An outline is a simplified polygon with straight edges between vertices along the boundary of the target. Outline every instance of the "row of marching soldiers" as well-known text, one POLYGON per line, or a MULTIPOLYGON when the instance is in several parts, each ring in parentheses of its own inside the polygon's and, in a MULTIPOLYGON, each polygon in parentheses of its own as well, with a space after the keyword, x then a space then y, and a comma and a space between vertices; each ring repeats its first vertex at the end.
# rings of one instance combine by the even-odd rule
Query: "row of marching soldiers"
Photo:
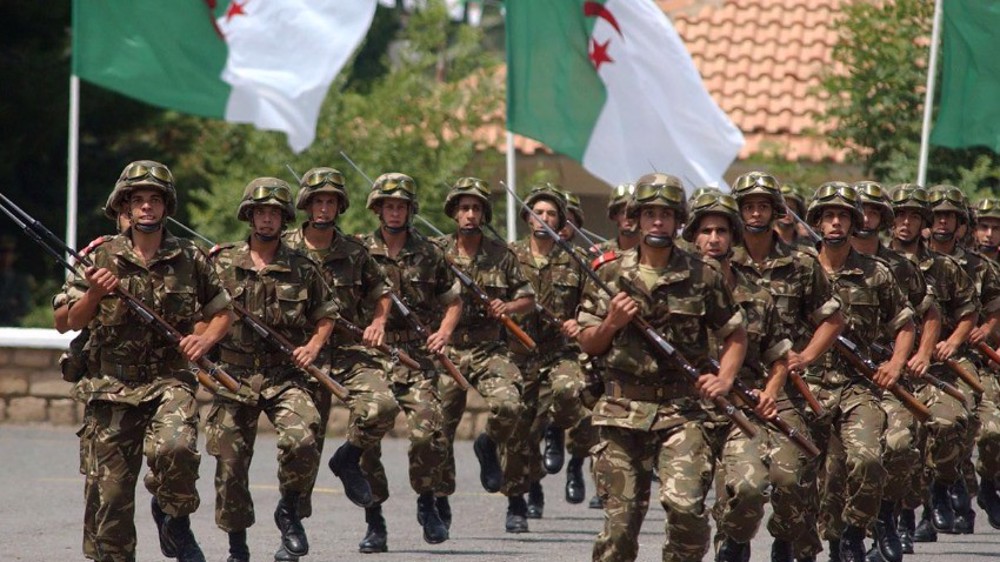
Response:
POLYGON ((281 536, 274 560, 296 560, 310 552, 302 519, 308 517, 335 385, 342 389, 350 414, 347 438, 328 461, 352 502, 366 509, 362 553, 387 551, 388 532, 381 508, 389 493, 378 445, 401 409, 408 420, 410 484, 417 494, 417 519, 429 544, 448 540, 455 480, 453 445, 469 382, 490 407, 485 431, 474 442, 483 488, 507 496, 506 531, 520 534, 544 506, 539 480, 562 465, 562 430, 568 430, 567 501, 584 501, 583 464, 589 454, 606 523, 594 546, 594 560, 634 560, 655 470, 667 519, 663 560, 702 560, 710 546, 705 496, 715 483, 716 559, 745 560, 769 498, 773 560, 814 560, 827 539, 834 560, 862 560, 866 532, 875 538, 868 557, 893 561, 936 532, 971 532, 973 490, 995 526, 1000 521, 997 385, 975 348, 987 345, 1000 311, 1000 285, 995 262, 957 243, 966 229, 991 233, 979 250, 997 251, 1000 213, 987 201, 973 221, 958 189, 898 186, 887 199, 878 184, 823 184, 806 210, 769 174, 741 175, 729 195, 706 188, 688 202, 677 177, 652 173, 613 191, 607 215, 619 225, 616 239, 584 251, 567 247, 584 222, 577 198, 551 185, 532 190, 521 215, 532 234, 510 247, 488 232, 492 213, 489 184, 475 177, 457 180, 444 202, 456 232, 430 241, 412 227, 420 207, 412 177, 383 173, 371 187, 366 204, 381 222, 375 233, 357 237, 340 232, 335 220, 351 203, 342 173, 317 167, 303 175, 296 195, 284 180, 259 177, 248 184, 235 214, 250 225, 246 239, 205 252, 166 227, 179 202, 173 176, 161 163, 137 160, 124 168, 104 209, 121 231, 88 246, 89 265, 54 300, 57 328, 84 330, 63 368, 87 407, 81 437, 81 470, 85 475, 84 554, 95 561, 135 559, 134 489, 143 455, 150 469, 144 479, 164 556, 187 561, 204 560, 188 518, 199 506, 196 387, 192 362, 213 354, 239 387, 217 386, 205 426, 208 452, 216 458, 216 524, 228 534, 230 562, 248 561, 247 529, 256 522, 247 479, 260 413, 277 428, 280 499, 273 516, 281 536), (708 401, 724 400, 736 384, 754 389, 746 409, 762 421, 778 419, 821 446, 817 457, 773 430, 743 431, 708 401), (178 344, 147 328, 120 297, 123 289, 143 300, 181 332, 178 344), (818 240, 804 244, 789 236, 801 211, 818 240), (915 414, 895 397, 902 386, 913 392, 930 415, 915 414), (844 360, 843 347, 869 359, 870 379, 844 360), (283 348, 253 326, 263 322, 292 343, 283 348), (915 532, 913 509, 923 502, 926 515, 915 532), (960 388, 962 401, 941 390, 945 382, 960 388), (980 467, 968 460, 978 438, 980 467), (307 216, 301 227, 292 226, 298 210, 307 216), (538 447, 544 433, 548 441, 544 461, 538 447), (684 370, 681 355, 698 369, 684 370))

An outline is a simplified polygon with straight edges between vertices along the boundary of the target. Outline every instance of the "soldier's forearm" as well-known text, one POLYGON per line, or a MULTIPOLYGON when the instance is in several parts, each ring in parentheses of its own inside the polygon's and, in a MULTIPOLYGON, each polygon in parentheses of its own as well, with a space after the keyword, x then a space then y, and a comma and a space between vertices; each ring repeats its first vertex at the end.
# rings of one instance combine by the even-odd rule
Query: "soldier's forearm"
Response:
POLYGON ((801 355, 805 356, 811 362, 815 360, 821 356, 832 347, 837 338, 843 331, 846 324, 842 313, 838 311, 819 324, 806 347, 801 351, 801 355))
POLYGON ((209 340, 213 345, 219 342, 222 338, 226 336, 233 322, 233 314, 226 309, 217 313, 208 321, 204 330, 201 335, 209 340))
POLYGON ((68 309, 67 320, 69 330, 82 330, 95 317, 101 298, 95 297, 92 293, 88 291, 74 304, 68 309))
POLYGON ((890 359, 890 363, 902 368, 905 364, 910 355, 915 338, 915 329, 912 321, 906 324, 897 332, 893 348, 893 353, 890 359))
POLYGON ((509 314, 522 314, 531 311, 534 307, 535 300, 534 296, 530 296, 526 297, 522 297, 508 303, 507 309, 509 314))
POLYGON ((928 310, 924 317, 921 331, 921 335, 916 355, 922 356, 928 358, 931 356, 940 336, 942 323, 940 314, 936 306, 932 306, 928 310))
POLYGON ((718 376, 731 383, 735 380, 737 374, 745 358, 747 347, 747 337, 745 329, 741 327, 736 330, 727 336, 723 341, 719 362, 719 371, 718 376))
POLYGON ((462 301, 457 299, 449 304, 446 309, 439 326, 439 331, 444 331, 450 334, 454 333, 455 330, 461 317, 462 309, 462 301))
POLYGON ((952 333, 946 340, 956 348, 966 342, 972 330, 975 326, 977 321, 977 317, 976 313, 970 313, 964 316, 963 316, 952 333))
POLYGON ((307 345, 318 348, 322 348, 328 340, 334 329, 335 324, 333 320, 329 318, 322 318, 318 322, 313 334, 307 345))
POLYGON ((769 371, 769 375, 765 384, 764 391, 773 397, 778 397, 780 390, 785 386, 788 372, 787 361, 784 357, 773 362, 770 366, 769 371))

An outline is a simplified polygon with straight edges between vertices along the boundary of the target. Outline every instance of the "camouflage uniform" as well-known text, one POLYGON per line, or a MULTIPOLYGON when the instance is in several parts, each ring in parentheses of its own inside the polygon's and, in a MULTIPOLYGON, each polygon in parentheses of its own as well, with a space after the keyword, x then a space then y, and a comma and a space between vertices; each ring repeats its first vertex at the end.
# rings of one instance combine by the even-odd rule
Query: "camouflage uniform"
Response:
MULTIPOLYGON (((90 430, 85 428, 81 443, 88 442, 88 481, 92 480, 91 500, 97 505, 86 507, 86 513, 93 513, 95 560, 133 560, 135 555, 134 492, 144 454, 150 469, 143 482, 164 512, 173 517, 183 517, 195 511, 200 502, 196 486, 200 457, 196 447, 198 415, 194 374, 176 346, 143 323, 120 298, 111 293, 101 300, 90 339, 95 353, 92 375, 84 393, 92 417, 90 430)), ((133 250, 130 232, 113 238, 93 251, 94 265, 108 269, 120 279, 120 285, 162 315, 167 322, 186 335, 192 332, 196 322, 230 309, 230 299, 211 265, 197 247, 164 231, 161 245, 154 257, 147 263, 133 250)), ((88 288, 85 280, 73 280, 67 304, 74 305, 88 288)))
MULTIPOLYGON (((772 234, 773 242, 770 253, 762 262, 756 264, 744 247, 736 247, 731 262, 734 267, 771 293, 782 324, 792 339, 794 349, 804 349, 813 333, 806 323, 819 324, 838 311, 841 305, 834 293, 828 277, 816 260, 815 254, 795 250, 779 240, 777 234, 772 234)), ((816 462, 808 457, 785 436, 772 432, 770 456, 771 501, 773 512, 767 526, 769 533, 776 539, 785 541, 795 546, 797 557, 813 556, 822 549, 816 530, 816 506, 809 503, 816 477, 816 462)), ((779 412, 793 428, 807 436, 810 432, 806 422, 815 420, 799 392, 788 382, 784 388, 789 401, 779 403, 779 412)), ((822 449, 825 444, 814 438, 814 442, 822 449)))
MULTIPOLYGON (((426 342, 397 311, 390 316, 386 326, 386 342, 406 352, 421 363, 422 370, 413 370, 400 363, 394 364, 389 374, 391 388, 397 401, 407 416, 410 443, 409 454, 411 487, 419 494, 437 491, 440 481, 439 472, 448 457, 442 427, 443 416, 437 385, 438 366, 430 360, 424 346, 426 342)), ((458 298, 460 287, 436 246, 410 228, 405 243, 396 257, 390 257, 380 230, 368 235, 363 240, 371 256, 384 270, 403 301, 427 327, 437 323, 442 309, 458 298)), ((362 455, 362 468, 372 485, 375 503, 383 503, 389 496, 388 484, 382 463, 380 445, 375 445, 362 455)))
MULTIPOLYGON (((386 380, 384 359, 347 336, 335 331, 324 350, 325 360, 329 363, 331 376, 346 387, 350 394, 348 401, 350 416, 347 439, 349 443, 362 449, 374 448, 386 433, 393 427, 399 408, 386 380)), ((298 229, 290 230, 283 235, 284 242, 290 247, 302 251, 320 265, 320 270, 331 291, 332 298, 338 303, 341 317, 354 324, 364 316, 364 308, 373 306, 378 299, 388 293, 389 287, 385 274, 369 254, 362 243, 338 230, 329 248, 322 250, 308 249, 303 236, 307 223, 298 229)), ((318 383, 311 381, 309 389, 320 414, 319 432, 316 437, 318 449, 322 453, 332 400, 330 393, 318 383)), ((316 473, 300 503, 300 514, 305 517, 311 514, 311 493, 316 473)))
MULTIPOLYGON (((730 426, 713 421, 703 406, 692 383, 675 364, 662 358, 632 324, 617 332, 609 350, 602 357, 606 390, 594 409, 593 423, 600 428, 600 443, 594 448, 594 469, 598 493, 604 502, 605 524, 594 545, 593 561, 635 560, 637 556, 639 531, 648 507, 651 478, 655 460, 661 482, 660 501, 666 512, 666 539, 662 552, 663 561, 700 561, 708 549, 710 528, 704 502, 712 482, 713 460, 718 452, 711 445, 722 441, 730 426)), ((598 274, 615 292, 625 290, 639 303, 640 314, 694 365, 704 364, 711 331, 720 341, 743 327, 743 318, 718 269, 700 258, 674 247, 667 266, 651 288, 639 278, 639 251, 630 250, 598 269, 598 274)), ((587 282, 578 318, 582 328, 598 327, 606 315, 609 298, 592 280, 587 282)))
MULTIPOLYGON (((501 332, 502 324, 491 317, 478 299, 463 287, 462 293, 463 305, 461 318, 452 337, 451 359, 485 400, 490 410, 485 432, 498 446, 503 458, 503 492, 507 495, 526 493, 529 484, 523 466, 526 461, 505 450, 505 446, 514 436, 518 423, 525 413, 525 406, 521 400, 522 375, 509 358, 501 332)), ((470 260, 463 260, 458 253, 455 234, 442 239, 444 253, 490 297, 510 301, 535 295, 532 288, 518 266, 516 257, 503 243, 483 237, 477 254, 470 260)), ((440 377, 438 382, 444 416, 444 430, 448 445, 448 458, 442 471, 439 494, 450 495, 455 492, 455 463, 453 449, 456 430, 465 408, 467 396, 450 377, 440 377)))
MULTIPOLYGON (((277 431, 279 492, 302 494, 318 469, 320 456, 315 437, 320 427, 320 416, 307 389, 307 376, 292 364, 291 358, 277 349, 274 343, 265 340, 248 324, 238 319, 220 345, 221 360, 226 370, 241 382, 240 392, 234 394, 223 387, 218 390, 206 422, 207 451, 216 458, 216 524, 227 532, 239 531, 254 525, 255 519, 248 478, 260 414, 264 412, 277 431)), ((214 265, 229 293, 252 314, 283 335, 296 347, 307 343, 319 320, 335 318, 336 309, 316 265, 304 255, 280 243, 272 261, 258 271, 251 257, 249 242, 222 246, 214 256, 214 265)))

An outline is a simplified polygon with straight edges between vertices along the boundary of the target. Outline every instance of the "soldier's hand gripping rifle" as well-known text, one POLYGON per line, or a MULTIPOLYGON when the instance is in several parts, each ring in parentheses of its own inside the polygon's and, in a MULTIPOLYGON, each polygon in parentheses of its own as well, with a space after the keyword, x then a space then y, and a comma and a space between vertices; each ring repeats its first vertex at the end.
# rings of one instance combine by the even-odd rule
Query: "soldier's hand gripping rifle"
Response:
MULTIPOLYGON (((390 292, 389 296, 404 318, 409 322, 411 326, 425 341, 430 337, 430 333, 428 329, 416 315, 394 292, 390 292)), ((470 384, 443 350, 440 350, 433 353, 448 373, 463 391, 470 389, 470 384)))
MULTIPOLYGON (((961 390, 949 383, 933 375, 928 372, 920 377, 933 386, 963 403, 965 402, 965 397, 961 390)), ((893 352, 891 348, 878 343, 870 343, 870 350, 883 361, 887 360, 892 356, 893 352)))
MULTIPOLYGON (((638 314, 630 321, 642 334, 657 352, 680 368, 693 384, 698 380, 700 373, 677 349, 658 333, 656 329, 638 314)), ((580 265, 582 270, 589 276, 602 291, 612 298, 616 295, 611 289, 589 265, 573 250, 571 245, 564 240, 528 206, 524 202, 514 191, 502 182, 500 183, 546 232, 562 250, 566 252, 580 265)), ((756 436, 757 430, 741 411, 737 408, 726 398, 721 396, 712 399, 713 404, 736 424, 748 437, 752 438, 756 436)))
MULTIPOLYGON (((71 255, 79 263, 89 267, 95 266, 89 257, 84 256, 69 246, 38 221, 29 215, 5 196, 0 194, 1 205, 0 210, 9 217, 35 242, 40 245, 73 275, 81 274, 63 255, 71 255)), ((178 345, 184 336, 159 314, 120 285, 111 292, 121 298, 124 302, 140 319, 173 344, 178 345)), ((198 377, 200 381, 211 380, 206 386, 213 388, 216 381, 232 392, 237 392, 241 384, 216 364, 204 357, 200 357, 195 363, 199 368, 198 377)))

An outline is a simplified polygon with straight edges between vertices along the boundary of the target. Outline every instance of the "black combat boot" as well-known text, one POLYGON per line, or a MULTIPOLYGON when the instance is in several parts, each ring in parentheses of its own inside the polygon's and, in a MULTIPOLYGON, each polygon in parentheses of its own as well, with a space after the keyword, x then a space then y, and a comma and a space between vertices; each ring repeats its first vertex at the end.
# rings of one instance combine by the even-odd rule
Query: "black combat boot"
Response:
POLYGON ((774 539, 772 543, 771 552, 771 562, 793 562, 795 561, 792 549, 791 543, 782 539, 774 539))
POLYGON ((914 546, 915 514, 914 510, 905 508, 900 511, 898 522, 898 533, 900 538, 901 552, 904 554, 914 554, 914 546))
POLYGON ((362 452, 361 448, 346 442, 330 458, 328 465, 333 474, 340 478, 344 486, 346 496, 351 502, 360 507, 369 507, 374 501, 370 484, 365 477, 360 468, 359 463, 362 452))
POLYGON ((452 513, 448 496, 435 497, 435 504, 441 520, 447 529, 450 531, 450 527, 452 522, 452 513))
POLYGON ((167 515, 165 517, 164 526, 167 530, 168 543, 172 544, 176 553, 175 557, 178 562, 205 562, 205 557, 192 532, 190 526, 190 520, 187 515, 178 517, 167 515))
POLYGON ((282 545, 287 552, 294 556, 305 556, 309 550, 308 540, 298 513, 298 502, 299 494, 294 492, 286 492, 279 501, 274 512, 274 521, 281 534, 282 545))
POLYGON ((935 481, 932 486, 931 493, 931 521, 936 531, 940 532, 949 533, 953 531, 955 520, 955 514, 951 502, 948 485, 935 481))
POLYGON ((865 535, 865 530, 856 526, 848 525, 842 534, 840 542, 840 558, 841 562, 865 562, 865 557, 864 541, 865 535))
POLYGON ((565 448, 564 429, 551 424, 545 429, 544 438, 545 445, 543 459, 544 468, 548 474, 556 474, 562 469, 565 457, 564 452, 565 448))
POLYGON ((529 532, 527 517, 527 505, 522 495, 516 494, 508 497, 508 508, 506 516, 505 528, 507 533, 524 533, 529 532))
POLYGON ((491 493, 495 493, 499 491, 503 483, 503 475, 497 451, 496 443, 485 433, 481 433, 474 442, 474 452, 480 464, 480 474, 481 484, 486 491, 491 493))
POLYGON ((275 562, 298 562, 300 559, 300 557, 291 554, 286 550, 284 546, 280 546, 278 550, 275 552, 274 559, 275 562))
POLYGON ((841 543, 840 539, 833 539, 828 541, 829 561, 832 562, 840 562, 841 558, 841 543))
POLYGON ((439 544, 449 539, 449 530, 442 520, 436 506, 435 499, 432 492, 424 492, 418 496, 417 505, 417 517, 418 523, 423 527, 423 537, 426 542, 430 544, 439 544))
POLYGON ((382 514, 381 503, 365 509, 365 519, 368 525, 366 535, 359 544, 359 552, 364 553, 378 553, 387 551, 387 531, 386 522, 382 514))
POLYGON ((229 556, 226 562, 249 562, 250 558, 249 548, 247 544, 247 534, 246 530, 228 532, 229 550, 229 556))
POLYGON ((715 558, 715 562, 746 562, 750 556, 750 547, 749 543, 739 543, 727 537, 721 542, 715 558))
POLYGON ((603 509, 604 506, 603 501, 599 495, 595 494, 589 502, 588 507, 591 509, 603 509))
POLYGON ((988 478, 982 478, 976 500, 978 504, 988 516, 988 521, 991 526, 996 529, 1000 529, 1000 494, 998 494, 997 486, 993 480, 988 478))
POLYGON ((540 481, 530 483, 528 495, 526 515, 528 519, 542 519, 544 508, 544 493, 540 481))
POLYGON ((572 456, 567 464, 566 472, 567 476, 565 491, 565 498, 568 503, 575 504, 582 503, 586 494, 585 483, 582 471, 584 457, 572 456))
POLYGON ((158 531, 159 543, 161 552, 165 558, 176 558, 176 550, 174 544, 171 542, 164 525, 167 515, 161 509, 155 496, 151 498, 151 512, 158 531))
POLYGON ((873 546, 881 555, 884 562, 901 562, 903 557, 899 534, 897 530, 894 503, 889 501, 882 501, 878 515, 874 525, 874 542, 873 546))
POLYGON ((952 530, 953 534, 973 534, 976 514, 972 508, 971 499, 964 478, 959 478, 954 484, 949 487, 949 494, 955 516, 954 523, 952 530))
POLYGON ((931 508, 926 504, 922 511, 922 516, 913 533, 913 539, 915 543, 926 542, 937 542, 937 533, 931 520, 931 508))

